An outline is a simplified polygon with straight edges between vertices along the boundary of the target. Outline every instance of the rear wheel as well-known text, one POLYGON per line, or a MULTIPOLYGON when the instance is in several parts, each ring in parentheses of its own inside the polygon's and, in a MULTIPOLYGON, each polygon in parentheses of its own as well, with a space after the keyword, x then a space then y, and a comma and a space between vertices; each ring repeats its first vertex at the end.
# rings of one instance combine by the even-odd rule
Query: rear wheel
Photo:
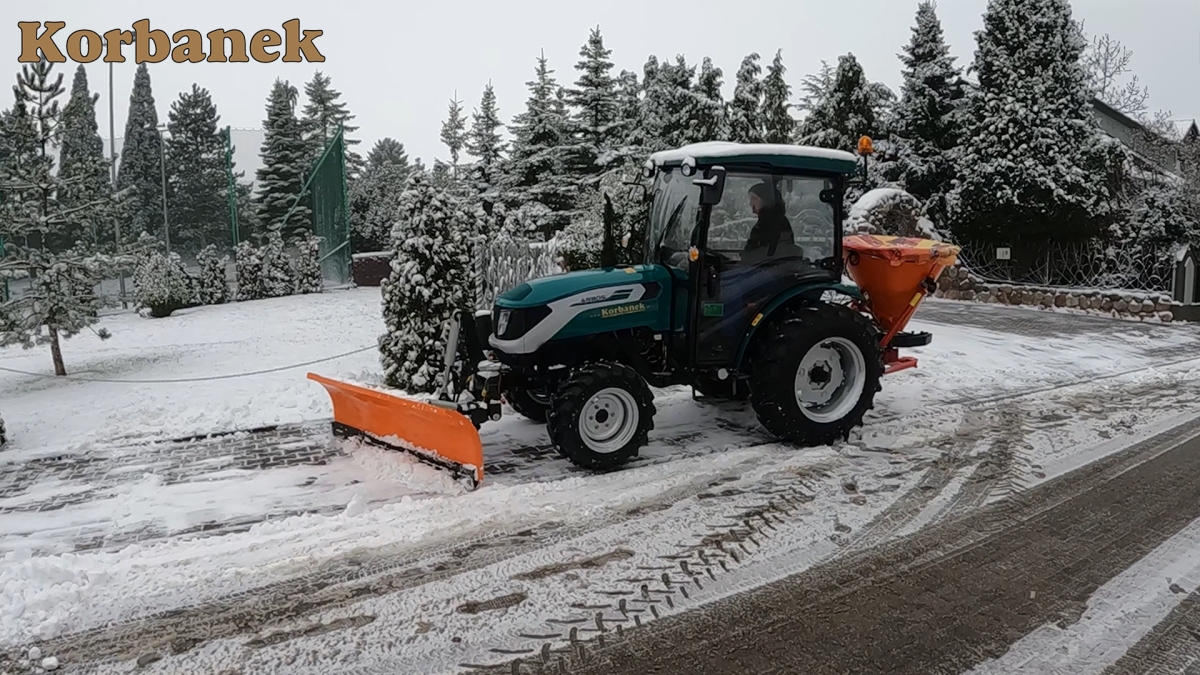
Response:
POLYGON ((575 465, 590 469, 612 469, 631 460, 648 441, 648 433, 653 427, 654 406, 652 392, 643 378, 630 367, 614 363, 594 363, 579 367, 564 381, 553 398, 548 418, 548 430, 555 447, 575 465))
POLYGON ((769 326, 756 344, 752 362, 751 401, 760 422, 773 434, 784 440, 803 445, 823 445, 847 438, 854 427, 861 425, 864 415, 873 405, 874 394, 881 389, 880 379, 883 373, 882 355, 878 345, 878 331, 869 319, 848 307, 821 303, 797 308, 769 326))

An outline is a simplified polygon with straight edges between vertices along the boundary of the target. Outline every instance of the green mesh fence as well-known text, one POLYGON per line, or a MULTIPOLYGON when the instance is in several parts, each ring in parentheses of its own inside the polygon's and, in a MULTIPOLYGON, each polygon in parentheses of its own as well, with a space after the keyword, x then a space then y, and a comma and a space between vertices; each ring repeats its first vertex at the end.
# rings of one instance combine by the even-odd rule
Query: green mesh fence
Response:
POLYGON ((313 218, 313 231, 320 239, 320 264, 326 286, 342 286, 351 284, 351 259, 347 178, 345 164, 345 148, 341 126, 310 171, 300 195, 283 218, 285 222, 302 199, 307 199, 313 218))
POLYGON ((345 162, 345 146, 341 127, 327 145, 321 157, 315 164, 304 189, 309 195, 313 218, 314 232, 320 239, 320 257, 323 276, 328 285, 348 285, 351 281, 351 259, 347 181, 345 162))

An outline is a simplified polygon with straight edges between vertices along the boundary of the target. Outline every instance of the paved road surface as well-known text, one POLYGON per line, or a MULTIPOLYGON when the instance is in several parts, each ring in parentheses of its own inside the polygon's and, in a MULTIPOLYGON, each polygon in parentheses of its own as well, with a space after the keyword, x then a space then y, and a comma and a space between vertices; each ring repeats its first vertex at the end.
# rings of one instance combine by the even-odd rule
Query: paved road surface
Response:
MULTIPOLYGON (((626 639, 589 653, 571 673, 607 674, 686 673, 692 674, 789 673, 921 675, 956 674, 1004 653, 1011 644, 1043 623, 1076 620, 1091 593, 1200 515, 1200 439, 1185 440, 1200 430, 1198 420, 1026 493, 1021 500, 988 508, 965 518, 927 528, 911 538, 771 584, 739 596, 629 632, 626 639)), ((1178 646, 1199 631, 1196 601, 1179 607, 1176 628, 1158 631, 1135 650, 1154 652, 1156 642, 1178 646)), ((1131 653, 1126 664, 1115 666, 1112 674, 1145 673, 1146 655, 1131 653)))

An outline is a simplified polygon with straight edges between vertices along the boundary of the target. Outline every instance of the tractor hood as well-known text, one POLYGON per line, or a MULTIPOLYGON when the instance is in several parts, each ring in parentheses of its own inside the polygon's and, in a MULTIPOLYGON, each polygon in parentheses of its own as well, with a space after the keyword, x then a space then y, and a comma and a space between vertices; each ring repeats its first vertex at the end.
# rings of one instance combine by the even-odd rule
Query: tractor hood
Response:
POLYGON ((608 300, 608 295, 598 292, 607 289, 621 289, 637 284, 656 284, 660 289, 668 287, 671 275, 665 268, 655 265, 637 265, 628 267, 583 270, 533 279, 518 285, 498 296, 496 303, 499 308, 514 309, 544 306, 563 299, 597 290, 595 297, 588 296, 578 299, 584 304, 608 300))

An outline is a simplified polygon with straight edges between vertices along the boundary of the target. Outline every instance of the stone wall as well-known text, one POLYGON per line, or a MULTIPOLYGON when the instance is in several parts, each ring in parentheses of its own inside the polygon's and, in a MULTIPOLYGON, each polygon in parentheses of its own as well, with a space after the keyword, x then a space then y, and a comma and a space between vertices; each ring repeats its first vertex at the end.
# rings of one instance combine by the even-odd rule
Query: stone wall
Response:
POLYGON ((956 266, 944 271, 939 278, 934 297, 1015 306, 1023 306, 1098 314, 1133 320, 1170 322, 1183 319, 1175 317, 1180 305, 1165 293, 1118 291, 1093 291, 986 282, 962 267, 956 266))

